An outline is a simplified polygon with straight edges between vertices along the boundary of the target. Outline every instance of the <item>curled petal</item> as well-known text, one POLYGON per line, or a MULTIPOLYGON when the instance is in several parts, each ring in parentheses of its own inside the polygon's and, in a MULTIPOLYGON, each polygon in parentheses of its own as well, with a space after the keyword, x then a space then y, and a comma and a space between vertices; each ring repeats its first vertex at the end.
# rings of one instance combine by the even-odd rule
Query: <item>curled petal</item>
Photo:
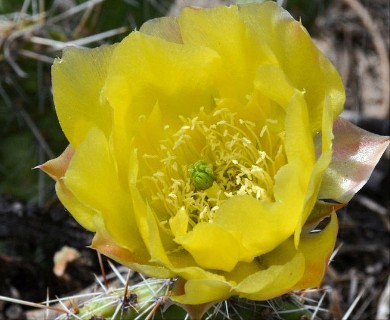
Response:
POLYGON ((343 203, 349 202, 354 195, 362 188, 369 178, 375 166, 390 143, 390 138, 373 134, 362 129, 341 118, 337 118, 334 124, 334 129, 333 152, 332 159, 330 164, 325 172, 319 194, 319 199, 331 199, 343 203))
POLYGON ((43 171, 49 175, 52 178, 57 181, 58 181, 64 176, 66 171, 73 156, 75 151, 73 147, 69 144, 62 154, 58 157, 54 159, 50 160, 43 164, 36 167, 37 168, 43 171))

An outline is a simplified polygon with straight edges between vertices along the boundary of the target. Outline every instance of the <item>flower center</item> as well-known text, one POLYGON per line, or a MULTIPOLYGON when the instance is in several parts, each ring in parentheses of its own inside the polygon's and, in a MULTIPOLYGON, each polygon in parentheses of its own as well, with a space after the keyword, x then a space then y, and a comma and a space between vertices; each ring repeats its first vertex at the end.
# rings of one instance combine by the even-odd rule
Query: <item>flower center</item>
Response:
POLYGON ((163 224, 167 222, 181 210, 185 210, 189 217, 189 226, 192 227, 201 221, 212 222, 214 214, 218 210, 221 203, 231 197, 238 195, 249 195, 261 201, 273 201, 273 194, 274 176, 278 169, 286 162, 283 146, 283 135, 271 134, 267 125, 260 126, 251 121, 243 119, 229 109, 217 109, 213 114, 209 115, 201 111, 197 117, 191 118, 181 117, 182 126, 175 132, 171 133, 169 126, 165 128, 167 132, 166 138, 160 141, 160 146, 157 154, 144 154, 142 161, 147 173, 138 182, 143 193, 157 213, 163 224))

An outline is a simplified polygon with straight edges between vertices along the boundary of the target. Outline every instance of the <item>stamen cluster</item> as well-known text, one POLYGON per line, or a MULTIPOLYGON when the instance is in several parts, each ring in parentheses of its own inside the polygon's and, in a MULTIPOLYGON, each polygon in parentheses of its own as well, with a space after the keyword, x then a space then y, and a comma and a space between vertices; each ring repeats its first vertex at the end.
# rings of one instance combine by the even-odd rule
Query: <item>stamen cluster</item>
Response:
POLYGON ((278 169, 286 162, 283 147, 283 134, 272 135, 267 125, 261 127, 251 121, 240 118, 237 114, 228 109, 218 109, 209 116, 203 110, 194 118, 180 118, 182 125, 174 134, 169 134, 170 127, 164 128, 167 132, 166 138, 161 140, 158 154, 144 154, 143 158, 150 174, 145 175, 139 180, 139 184, 145 195, 150 201, 156 212, 168 212, 167 216, 163 217, 161 223, 166 224, 169 218, 176 215, 179 210, 186 210, 190 218, 189 225, 192 227, 202 221, 212 222, 214 214, 219 208, 223 201, 237 195, 249 195, 258 200, 265 201, 273 200, 273 195, 274 176, 278 169), (205 170, 206 166, 211 170, 207 173, 197 174, 198 178, 203 175, 207 182, 201 181, 204 187, 197 187, 193 180, 194 171, 200 169, 205 170), (155 159, 161 159, 157 168, 155 159))

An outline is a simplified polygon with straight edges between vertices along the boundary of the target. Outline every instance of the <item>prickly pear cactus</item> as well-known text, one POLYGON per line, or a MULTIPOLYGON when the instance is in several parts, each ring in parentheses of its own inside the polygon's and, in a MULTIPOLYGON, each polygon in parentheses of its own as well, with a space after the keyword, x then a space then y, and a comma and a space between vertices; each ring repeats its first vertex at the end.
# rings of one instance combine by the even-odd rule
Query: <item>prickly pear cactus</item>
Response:
MULTIPOLYGON (((154 279, 150 278, 128 287, 127 290, 123 287, 115 289, 109 289, 93 296, 91 299, 86 301, 67 314, 64 314, 56 318, 56 320, 74 320, 78 319, 99 320, 139 320, 143 319, 168 320, 174 320, 189 319, 189 317, 184 309, 172 302, 169 298, 170 289, 174 281, 170 280, 154 279)), ((232 320, 247 319, 270 319, 297 320, 310 319, 312 315, 307 308, 295 295, 287 295, 279 298, 264 302, 258 302, 250 301, 245 299, 233 298, 217 303, 204 315, 203 319, 223 320, 226 319, 232 320)))

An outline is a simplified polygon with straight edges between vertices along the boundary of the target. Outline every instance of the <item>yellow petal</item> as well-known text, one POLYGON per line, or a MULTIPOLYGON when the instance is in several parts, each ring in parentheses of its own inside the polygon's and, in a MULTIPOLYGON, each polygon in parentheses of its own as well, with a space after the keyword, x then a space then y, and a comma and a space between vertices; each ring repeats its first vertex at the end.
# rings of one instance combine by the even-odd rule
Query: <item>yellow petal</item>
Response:
POLYGON ((97 211, 78 200, 73 194, 65 185, 62 180, 57 182, 55 187, 57 196, 66 209, 71 212, 73 217, 75 218, 77 222, 85 228, 90 231, 96 231, 96 227, 94 223, 94 218, 98 213, 97 211))
POLYGON ((172 264, 170 268, 175 274, 184 279, 209 279, 221 281, 225 281, 225 277, 219 273, 215 273, 214 271, 205 269, 197 265, 193 257, 186 251, 182 249, 183 250, 177 250, 168 254, 170 260, 172 264))
POLYGON ((183 236, 187 233, 189 218, 189 216, 185 208, 183 207, 178 210, 178 211, 176 215, 170 218, 169 223, 171 229, 174 236, 175 237, 183 236))
POLYGON ((212 279, 220 281, 224 281, 224 277, 214 273, 209 272, 200 267, 196 266, 192 257, 187 257, 188 253, 183 254, 180 252, 171 253, 168 257, 168 250, 172 249, 170 243, 166 244, 168 242, 164 234, 159 229, 156 218, 151 208, 147 205, 146 205, 139 192, 134 186, 130 186, 133 200, 134 210, 138 228, 144 241, 146 247, 150 255, 150 262, 158 264, 168 269, 175 274, 185 279, 212 279))
POLYGON ((278 103, 281 107, 287 108, 295 92, 294 87, 290 84, 288 79, 282 70, 278 67, 274 65, 268 64, 264 64, 259 67, 257 71, 255 82, 255 88, 261 92, 261 94, 274 101, 278 103))
POLYGON ((210 107, 214 104, 213 99, 215 92, 215 76, 220 67, 218 54, 207 48, 172 43, 138 32, 133 32, 118 45, 113 55, 108 74, 105 93, 115 111, 115 121, 120 120, 116 117, 123 114, 129 130, 137 126, 139 114, 148 116, 157 101, 163 113, 168 116, 184 115, 199 111, 200 106, 210 107))
POLYGON ((267 125, 268 129, 271 133, 276 135, 284 131, 284 126, 286 114, 286 108, 282 107, 277 103, 271 100, 262 94, 259 90, 255 90, 247 106, 249 116, 248 119, 258 119, 258 123, 265 124, 267 125), (267 119, 271 119, 275 121, 267 121, 267 119))
POLYGON ((171 267, 171 263, 168 258, 164 246, 160 233, 156 218, 152 210, 149 205, 147 205, 138 190, 134 186, 130 186, 131 193, 134 210, 134 215, 139 232, 147 249, 151 257, 151 261, 158 263, 169 268, 171 267))
MULTIPOLYGON (((119 184, 115 162, 112 158, 112 149, 107 140, 103 132, 94 127, 90 131, 83 142, 78 147, 72 159, 64 178, 65 185, 77 198, 81 202, 97 211, 104 221, 108 232, 114 239, 123 246, 133 250, 141 246, 142 242, 132 213, 133 209, 131 205, 130 195, 122 190, 119 184)), ((76 217, 81 213, 71 210, 72 214, 76 217)))
POLYGON ((301 91, 306 91, 305 99, 310 107, 309 114, 311 131, 315 134, 321 127, 323 102, 325 97, 329 98, 330 104, 334 119, 342 110, 345 99, 345 94, 341 79, 337 71, 327 58, 319 51, 312 41, 309 35, 300 22, 295 21, 288 13, 282 9, 275 3, 268 1, 261 4, 252 4, 239 6, 240 16, 245 25, 249 34, 254 34, 258 41, 267 44, 275 56, 278 64, 294 87, 301 91))
POLYGON ((301 279, 305 268, 305 260, 302 254, 296 254, 291 260, 279 265, 277 264, 273 264, 268 268, 250 275, 237 286, 233 289, 241 296, 253 300, 266 300, 274 298, 290 291, 293 286, 301 279))
MULTIPOLYGON (((160 145, 161 141, 166 133, 164 129, 163 115, 158 101, 153 108, 147 119, 143 122, 138 131, 134 141, 134 146, 141 155, 146 154, 157 154, 160 150, 160 145)), ((157 163, 155 164, 158 165, 160 159, 156 159, 157 163)))
POLYGON ((194 228, 194 229, 185 235, 177 238, 174 240, 178 243, 192 255, 195 260, 201 268, 230 271, 234 268, 238 261, 239 255, 239 246, 237 240, 228 232, 216 224, 203 222, 205 223, 198 223, 194 228))
POLYGON ((209 10, 199 10, 194 8, 188 7, 183 10, 178 18, 180 29, 182 35, 183 43, 188 44, 193 44, 210 48, 214 50, 220 55, 223 65, 223 69, 220 74, 218 88, 222 97, 227 98, 233 98, 239 100, 245 99, 246 95, 252 92, 253 88, 253 80, 255 77, 257 66, 261 63, 272 61, 272 54, 265 52, 259 42, 249 42, 247 36, 246 31, 238 13, 237 6, 225 7, 227 6, 220 6, 209 10))
POLYGON ((238 262, 234 269, 231 271, 223 274, 227 281, 233 285, 237 285, 245 279, 249 275, 253 274, 259 271, 261 271, 265 269, 259 262, 260 260, 255 258, 255 259, 250 262, 241 262, 243 261, 238 262))
MULTIPOLYGON (((285 284, 290 284, 284 288, 288 291, 305 288, 315 287, 319 285, 324 275, 326 269, 327 263, 333 249, 337 233, 337 219, 335 213, 330 223, 324 230, 318 233, 308 234, 302 237, 298 250, 295 249, 293 237, 290 238, 272 252, 260 258, 263 264, 271 267, 278 266, 283 266, 287 276, 290 271, 293 274, 296 270, 289 270, 290 268, 300 270, 302 275, 298 278, 294 278, 294 282, 290 282, 287 278, 285 284), (289 261, 296 260, 298 256, 303 265, 293 266, 289 261)), ((274 291, 274 289, 283 287, 283 281, 278 285, 272 283, 271 287, 267 284, 262 290, 262 295, 258 295, 256 299, 265 297, 264 294, 268 294, 274 291)), ((272 298, 272 296, 265 298, 267 299, 272 298)), ((253 295, 249 298, 255 298, 253 295)))
POLYGON ((222 203, 219 210, 215 212, 213 223, 221 227, 234 236, 239 246, 239 250, 240 260, 249 262, 255 257, 270 251, 290 236, 295 227, 295 222, 291 224, 285 219, 292 215, 292 213, 279 211, 277 205, 267 205, 257 200, 250 196, 236 196, 222 203))
POLYGON ((308 114, 308 106, 306 105, 305 98, 306 94, 296 91, 290 102, 287 111, 285 123, 285 148, 288 161, 298 159, 303 162, 304 162, 307 167, 306 171, 299 174, 306 173, 307 176, 311 174, 310 168, 314 165, 315 159, 315 152, 312 134, 310 128, 310 124, 308 114))
POLYGON ((184 287, 185 295, 177 295, 172 297, 173 300, 182 304, 187 304, 196 305, 216 301, 220 301, 229 298, 231 295, 231 290, 232 286, 228 282, 224 281, 217 280, 211 279, 195 279, 186 281, 184 287))
MULTIPOLYGON (((275 203, 266 208, 257 209, 257 215, 270 222, 266 224, 269 230, 273 225, 275 235, 272 235, 271 231, 266 231, 270 234, 265 238, 274 239, 271 245, 265 246, 260 254, 267 252, 266 247, 270 250, 289 237, 296 228, 301 219, 305 206, 305 198, 310 180, 311 168, 314 164, 314 146, 309 126, 306 106, 302 93, 295 91, 288 107, 285 122, 286 131, 285 136, 285 147, 288 160, 288 164, 281 167, 275 176, 274 194, 275 203), (278 221, 277 226, 274 221, 278 221)), ((247 221, 252 221, 257 218, 253 217, 247 221)), ((256 211, 255 207, 251 210, 256 211)))
POLYGON ((159 18, 153 19, 146 22, 141 26, 140 31, 141 32, 152 36, 161 38, 170 42, 182 43, 181 35, 180 32, 178 22, 176 17, 163 17, 159 18))
MULTIPOLYGON (((285 123, 286 132, 285 133, 285 146, 288 163, 279 170, 275 177, 274 195, 277 202, 281 204, 280 212, 281 211, 286 213, 279 218, 281 224, 286 228, 300 228, 302 217, 306 209, 310 212, 312 208, 306 208, 305 199, 310 188, 310 180, 315 161, 315 150, 308 117, 307 108, 303 93, 296 91, 288 107, 285 123)), ((314 206, 314 202, 310 205, 314 206)))
POLYGON ((321 153, 318 159, 313 168, 305 198, 304 210, 302 214, 299 222, 295 231, 295 246, 297 247, 299 243, 299 239, 302 226, 306 223, 306 221, 314 208, 315 204, 317 201, 318 195, 321 185, 322 178, 331 160, 332 154, 332 138, 333 140, 332 127, 333 120, 332 111, 328 99, 327 100, 324 105, 323 115, 322 119, 321 146, 321 153))
POLYGON ((115 46, 104 46, 94 49, 80 49, 72 47, 65 50, 61 59, 56 59, 52 68, 53 96, 57 114, 62 128, 71 145, 75 148, 79 145, 88 132, 91 127, 99 127, 103 132, 107 134, 111 128, 111 112, 110 107, 105 100, 101 98, 101 92, 106 79, 108 65, 115 46))
MULTIPOLYGON (((294 240, 292 236, 271 252, 258 258, 258 263, 251 262, 242 272, 240 276, 243 280, 233 290, 242 297, 254 300, 266 300, 271 299, 293 290, 314 287, 318 286, 321 282, 325 272, 329 258, 334 247, 338 228, 336 215, 334 213, 330 222, 325 229, 318 233, 303 234, 298 249, 295 249, 294 240), (246 276, 244 276, 246 270, 246 276)), ((230 279, 229 273, 226 278, 230 279)))

